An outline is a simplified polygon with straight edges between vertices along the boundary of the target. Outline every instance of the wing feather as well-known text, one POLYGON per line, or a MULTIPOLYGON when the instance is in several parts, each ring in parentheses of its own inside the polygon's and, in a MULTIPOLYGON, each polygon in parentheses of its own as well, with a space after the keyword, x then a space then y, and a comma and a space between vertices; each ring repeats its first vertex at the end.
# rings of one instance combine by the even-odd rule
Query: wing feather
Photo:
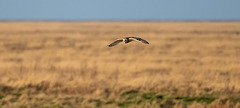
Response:
POLYGON ((116 40, 112 43, 107 46, 111 47, 114 46, 120 43, 121 42, 123 42, 123 39, 118 39, 116 40))
POLYGON ((137 37, 128 37, 132 42, 132 40, 139 41, 140 41, 146 44, 149 44, 147 41, 141 38, 137 37))

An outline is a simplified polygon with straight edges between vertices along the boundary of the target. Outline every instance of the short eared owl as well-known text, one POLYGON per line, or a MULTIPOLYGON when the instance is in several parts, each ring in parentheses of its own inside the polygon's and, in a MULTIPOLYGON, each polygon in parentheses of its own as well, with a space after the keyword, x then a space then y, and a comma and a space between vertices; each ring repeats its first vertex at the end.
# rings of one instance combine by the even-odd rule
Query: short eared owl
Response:
POLYGON ((137 37, 125 37, 127 38, 119 39, 115 40, 114 42, 107 46, 111 47, 116 45, 120 43, 120 42, 124 42, 125 44, 130 42, 133 41, 140 41, 146 44, 150 44, 145 40, 137 37))

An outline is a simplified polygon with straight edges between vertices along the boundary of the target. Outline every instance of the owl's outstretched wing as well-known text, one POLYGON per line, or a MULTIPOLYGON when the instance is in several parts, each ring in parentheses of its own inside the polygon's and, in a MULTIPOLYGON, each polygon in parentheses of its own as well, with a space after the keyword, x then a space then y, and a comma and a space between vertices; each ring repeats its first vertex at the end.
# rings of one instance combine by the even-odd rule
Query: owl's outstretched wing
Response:
POLYGON ((134 41, 132 40, 136 41, 140 41, 146 44, 149 44, 147 41, 141 38, 137 37, 128 37, 130 41, 134 41))
POLYGON ((112 43, 107 46, 111 47, 114 46, 120 43, 121 42, 123 42, 123 39, 118 39, 116 40, 112 43))

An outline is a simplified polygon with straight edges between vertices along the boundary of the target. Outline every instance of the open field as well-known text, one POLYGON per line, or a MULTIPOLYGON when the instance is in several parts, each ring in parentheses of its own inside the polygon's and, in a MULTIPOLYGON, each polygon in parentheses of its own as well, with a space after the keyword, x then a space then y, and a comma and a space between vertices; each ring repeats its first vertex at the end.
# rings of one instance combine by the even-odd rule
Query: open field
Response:
POLYGON ((213 107, 211 108, 232 107, 240 108, 240 22, 0 22, 0 107, 6 108, 25 107, 47 108, 78 107, 157 107, 171 107, 180 108, 191 107, 196 108, 213 107), (137 36, 147 40, 150 45, 134 42, 127 44, 120 43, 120 44, 111 48, 106 46, 116 39, 129 36, 137 36))

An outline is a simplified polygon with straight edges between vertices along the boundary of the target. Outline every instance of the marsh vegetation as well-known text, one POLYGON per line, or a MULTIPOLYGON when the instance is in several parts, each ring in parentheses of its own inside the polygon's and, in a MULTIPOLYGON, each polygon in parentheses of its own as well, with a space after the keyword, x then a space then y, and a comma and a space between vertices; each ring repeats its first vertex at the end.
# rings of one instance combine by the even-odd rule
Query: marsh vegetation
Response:
POLYGON ((13 107, 52 107, 56 108, 75 107, 177 107, 181 108, 190 107, 240 107, 240 22, 0 22, 0 107, 6 108, 13 107), (149 45, 134 42, 127 44, 122 44, 110 48, 106 46, 116 38, 136 36, 149 40, 149 45))

